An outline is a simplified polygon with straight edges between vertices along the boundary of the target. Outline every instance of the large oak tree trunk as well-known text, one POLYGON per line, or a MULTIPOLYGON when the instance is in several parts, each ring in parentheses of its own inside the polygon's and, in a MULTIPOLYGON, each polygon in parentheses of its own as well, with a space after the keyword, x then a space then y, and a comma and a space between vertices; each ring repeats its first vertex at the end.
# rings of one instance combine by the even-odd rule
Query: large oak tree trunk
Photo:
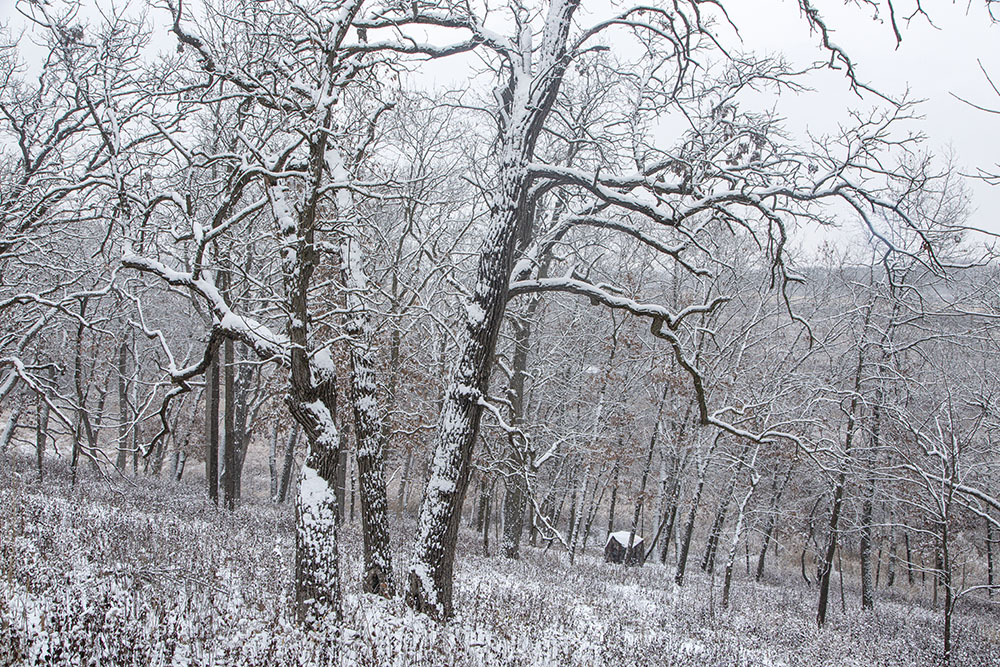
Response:
POLYGON ((458 364, 454 367, 443 407, 432 470, 421 507, 414 557, 409 573, 407 601, 412 608, 442 620, 452 613, 452 573, 461 511, 467 487, 472 450, 478 432, 497 340, 507 301, 515 244, 526 220, 530 220, 527 167, 534 154, 535 144, 558 91, 566 65, 567 41, 573 15, 580 0, 552 0, 538 51, 545 62, 521 62, 512 67, 503 96, 508 100, 501 112, 498 148, 498 177, 490 207, 490 220, 480 253, 475 286, 467 305, 467 319, 458 364))
POLYGON ((407 601, 410 606, 437 619, 450 617, 452 609, 452 572, 461 510, 468 484, 473 444, 478 434, 483 406, 479 403, 486 394, 496 341, 505 307, 522 191, 523 165, 508 163, 501 167, 504 177, 497 198, 499 207, 494 211, 477 272, 476 288, 469 304, 461 355, 446 394, 431 474, 421 507, 414 558, 409 574, 407 601))

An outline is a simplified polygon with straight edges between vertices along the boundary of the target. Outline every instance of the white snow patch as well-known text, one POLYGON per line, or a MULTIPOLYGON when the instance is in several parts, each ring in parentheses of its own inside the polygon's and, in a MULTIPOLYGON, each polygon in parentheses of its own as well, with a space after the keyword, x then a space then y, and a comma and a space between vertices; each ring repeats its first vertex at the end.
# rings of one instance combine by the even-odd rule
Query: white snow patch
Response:
MULTIPOLYGON (((613 540, 623 546, 628 547, 631 531, 617 531, 608 535, 606 545, 613 540)), ((643 538, 636 533, 632 542, 633 546, 643 543, 643 538)))

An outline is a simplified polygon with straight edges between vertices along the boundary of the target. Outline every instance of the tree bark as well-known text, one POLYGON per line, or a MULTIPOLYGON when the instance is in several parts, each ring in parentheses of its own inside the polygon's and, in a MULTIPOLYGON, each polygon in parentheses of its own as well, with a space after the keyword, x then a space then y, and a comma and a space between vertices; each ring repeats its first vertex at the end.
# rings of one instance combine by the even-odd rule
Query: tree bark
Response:
POLYGON ((270 487, 269 485, 269 496, 272 502, 277 501, 279 482, 279 473, 277 463, 277 448, 279 437, 280 424, 276 419, 274 425, 274 429, 269 450, 268 462, 270 487))
POLYGON ((186 451, 180 451, 177 459, 177 463, 175 467, 174 475, 174 479, 177 483, 181 481, 185 466, 186 462, 186 451))
POLYGON ((218 463, 219 441, 220 379, 219 372, 218 351, 214 350, 207 372, 208 389, 206 395, 206 481, 209 498, 218 505, 218 463))
POLYGON ((0 453, 6 453, 16 431, 21 412, 21 408, 18 406, 13 409, 8 418, 8 420, 3 432, 0 436, 0 453))
POLYGON ((584 520, 584 505, 590 481, 591 462, 588 460, 584 467, 583 474, 581 480, 581 486, 577 492, 574 492, 574 502, 572 508, 569 536, 569 561, 571 565, 574 563, 576 552, 580 542, 580 537, 584 520))
POLYGON ((987 516, 986 525, 986 541, 987 563, 987 587, 988 597, 992 598, 994 590, 994 554, 993 547, 996 542, 993 536, 993 524, 987 516))
POLYGON ((413 452, 411 447, 407 447, 404 462, 398 494, 398 514, 403 515, 406 508, 408 497, 408 489, 412 467, 413 452))
POLYGON ((50 413, 50 408, 48 403, 40 393, 39 393, 37 411, 36 434, 36 462, 38 475, 40 482, 43 478, 44 470, 43 466, 44 458, 44 454, 48 437, 48 425, 50 413))
MULTIPOLYGON (((872 545, 873 527, 873 505, 874 485, 871 469, 872 464, 869 456, 866 466, 864 496, 862 503, 860 545, 859 554, 861 563, 862 609, 874 609, 874 593, 877 586, 877 580, 873 580, 872 545)), ((879 446, 880 428, 880 409, 877 403, 873 409, 872 442, 873 448, 876 452, 879 446)))
POLYGON ((723 608, 728 608, 735 559, 746 514, 746 508, 755 490, 759 477, 753 468, 757 450, 755 449, 753 460, 749 465, 750 469, 750 482, 748 490, 739 504, 738 509, 736 523, 733 530, 733 536, 730 549, 726 560, 722 598, 723 608))
POLYGON ((116 466, 119 471, 123 471, 126 467, 128 446, 128 421, 127 370, 127 343, 123 340, 118 351, 118 389, 119 427, 118 448, 116 462, 116 466))
POLYGON ((224 508, 231 511, 235 510, 236 504, 236 474, 237 440, 235 424, 237 396, 235 373, 234 344, 232 340, 227 338, 223 344, 223 352, 224 356, 223 367, 224 398, 223 415, 224 426, 223 437, 223 455, 221 475, 224 508))
POLYGON ((297 422, 292 425, 289 431, 279 483, 277 501, 279 503, 285 503, 291 480, 291 472, 294 464, 296 444, 299 432, 299 427, 297 422))
POLYGON ((612 476, 612 481, 610 501, 608 516, 608 523, 607 534, 614 533, 614 524, 617 501, 619 478, 620 461, 616 458, 613 465, 612 476))
POLYGON ((675 582, 677 586, 683 586, 684 576, 689 555, 695 521, 706 479, 708 466, 715 447, 721 438, 721 434, 717 434, 699 470, 696 489, 689 512, 679 550, 677 568, 675 574, 675 582))
POLYGON ((525 416, 527 408, 526 383, 530 336, 535 311, 539 301, 534 299, 529 303, 523 320, 513 319, 514 335, 514 353, 508 397, 510 402, 510 423, 513 428, 521 430, 522 434, 510 434, 509 441, 508 471, 505 480, 504 514, 502 548, 504 558, 519 559, 521 537, 523 532, 524 516, 527 503, 527 477, 530 473, 533 456, 523 432, 526 422, 525 416))
POLYGON ((537 73, 520 65, 510 68, 506 91, 530 91, 528 100, 511 101, 500 113, 500 135, 497 143, 498 177, 490 206, 490 220, 479 258, 475 288, 467 305, 466 325, 458 364, 454 369, 441 418, 431 477, 422 502, 413 561, 409 573, 407 603, 414 609, 442 620, 452 615, 452 574, 461 510, 468 483, 472 451, 479 427, 497 340, 507 300, 515 247, 519 232, 526 237, 525 223, 531 220, 527 167, 534 156, 535 144, 554 101, 565 70, 568 33, 579 0, 554 0, 551 4, 539 48, 549 62, 537 64, 537 73))
MULTIPOLYGON (((632 521, 626 553, 631 553, 639 521, 644 505, 647 484, 661 425, 664 409, 669 393, 670 384, 666 382, 658 405, 657 414, 651 435, 646 459, 640 479, 640 485, 632 521)), ((633 565, 642 565, 642 562, 633 561, 633 565)))
MULTIPOLYGON (((351 402, 354 420, 364 556, 364 568, 362 590, 391 598, 395 591, 388 528, 388 506, 384 467, 384 442, 386 434, 378 404, 374 339, 375 333, 365 298, 369 289, 361 247, 357 239, 359 231, 352 227, 346 231, 341 247, 341 272, 347 291, 347 314, 345 318, 345 331, 350 338, 351 402)), ((346 198, 341 204, 348 204, 346 198)))
POLYGON ((906 557, 908 584, 912 587, 914 583, 913 564, 912 553, 910 544, 909 533, 904 531, 904 541, 906 557))
MULTIPOLYGON (((842 510, 846 481, 846 472, 843 468, 838 476, 834 492, 833 505, 829 525, 829 534, 824 557, 820 564, 819 581, 820 586, 817 617, 818 626, 822 627, 825 621, 828 605, 830 576, 832 569, 832 561, 836 550, 840 515, 842 510)), ((858 352, 858 358, 854 378, 854 390, 847 415, 844 455, 845 459, 850 456, 855 432, 856 415, 858 408, 864 362, 864 346, 860 345, 858 352)), ((866 310, 862 340, 866 339, 867 330, 870 324, 871 306, 866 310)))
POLYGON ((755 579, 759 581, 763 578, 766 554, 773 532, 775 526, 782 493, 790 478, 794 466, 790 464, 782 482, 776 485, 772 499, 770 510, 765 529, 763 534, 761 550, 758 559, 755 579))

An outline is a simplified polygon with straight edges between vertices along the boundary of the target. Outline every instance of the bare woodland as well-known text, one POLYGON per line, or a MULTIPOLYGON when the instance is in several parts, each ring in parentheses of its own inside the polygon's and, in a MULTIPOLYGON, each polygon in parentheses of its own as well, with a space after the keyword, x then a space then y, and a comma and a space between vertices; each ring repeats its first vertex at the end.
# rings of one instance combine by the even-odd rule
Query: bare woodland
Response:
MULTIPOLYGON (((797 0, 801 31, 814 41, 816 63, 803 71, 780 57, 731 48, 739 28, 721 0, 680 0, 642 5, 576 0, 482 3, 463 0, 169 0, 123 4, 17 0, 25 34, 9 25, 0 35, 0 585, 0 663, 27 664, 245 664, 1000 664, 1000 270, 993 235, 971 224, 968 178, 998 183, 1000 166, 964 174, 923 142, 919 103, 866 79, 818 1, 797 0), (857 99, 835 133, 807 137, 791 131, 769 100, 801 94, 818 70, 835 70, 857 99), (433 83, 445 71, 469 82, 459 89, 433 83), (804 239, 835 230, 835 239, 806 249, 804 239)), ((992 22, 993 2, 926 7, 915 0, 847 2, 855 22, 879 21, 890 44, 939 12, 968 11, 992 22)), ((989 124, 1000 108, 996 74, 983 67, 982 96, 969 101, 989 124)))

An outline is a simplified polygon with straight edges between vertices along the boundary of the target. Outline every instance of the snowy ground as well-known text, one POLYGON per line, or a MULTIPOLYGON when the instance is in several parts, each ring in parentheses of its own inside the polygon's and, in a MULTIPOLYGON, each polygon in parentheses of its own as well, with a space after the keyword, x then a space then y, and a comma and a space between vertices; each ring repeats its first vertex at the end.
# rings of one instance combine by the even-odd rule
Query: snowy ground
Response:
MULTIPOLYGON (((528 548, 520 563, 483 555, 474 534, 465 535, 457 566, 456 601, 459 617, 443 628, 406 611, 402 604, 358 593, 359 541, 356 525, 346 528, 345 627, 320 636, 303 636, 288 616, 292 550, 291 509, 251 499, 232 516, 205 502, 199 487, 140 479, 137 487, 113 489, 91 480, 74 488, 55 471, 39 486, 26 461, 0 460, 0 665, 302 665, 328 663, 347 665, 861 665, 929 665, 940 650, 940 612, 914 604, 901 592, 881 596, 875 614, 861 614, 855 591, 847 590, 847 612, 842 612, 836 597, 829 627, 818 631, 813 620, 816 594, 790 571, 785 579, 756 585, 741 572, 735 583, 731 610, 719 609, 719 581, 711 582, 695 566, 684 589, 673 586, 673 570, 655 564, 635 569, 603 564, 595 549, 571 567, 564 554, 528 548)), ((959 607, 954 665, 1000 665, 1000 612, 969 602, 959 607)), ((412 534, 412 525, 395 525, 395 535, 412 534)), ((405 550, 397 549, 397 573, 401 577, 405 550)))

